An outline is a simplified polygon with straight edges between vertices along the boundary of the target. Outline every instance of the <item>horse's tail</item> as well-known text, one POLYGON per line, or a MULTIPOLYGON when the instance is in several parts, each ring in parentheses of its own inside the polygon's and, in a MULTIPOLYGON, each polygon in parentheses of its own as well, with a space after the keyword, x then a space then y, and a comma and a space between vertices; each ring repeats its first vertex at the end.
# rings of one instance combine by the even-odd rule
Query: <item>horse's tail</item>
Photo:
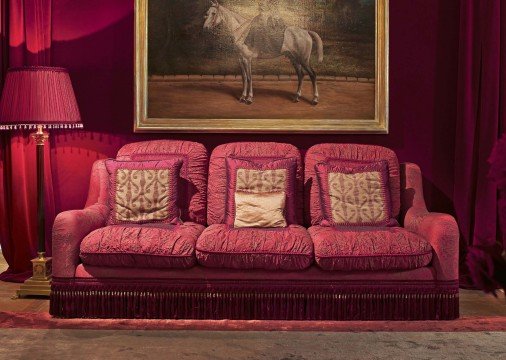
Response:
POLYGON ((312 31, 307 31, 316 43, 317 46, 318 62, 323 62, 324 55, 323 48, 323 42, 321 38, 316 32, 312 31))

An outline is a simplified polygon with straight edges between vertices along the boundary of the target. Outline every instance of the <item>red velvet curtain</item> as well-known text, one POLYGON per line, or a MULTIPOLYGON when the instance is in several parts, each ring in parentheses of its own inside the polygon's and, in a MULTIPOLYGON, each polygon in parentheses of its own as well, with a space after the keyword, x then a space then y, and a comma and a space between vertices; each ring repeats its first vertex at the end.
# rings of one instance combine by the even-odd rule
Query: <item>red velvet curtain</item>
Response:
MULTIPOLYGON (((29 260, 36 256, 37 244, 36 181, 36 168, 35 145, 28 132, 20 131, 2 135, 0 147, 0 195, 4 195, 0 201, 0 242, 3 254, 9 266, 8 271, 0 275, 0 279, 9 281, 21 281, 30 275, 31 264, 29 260)), ((6 43, 3 53, 4 58, 8 58, 8 67, 42 65, 51 65, 50 59, 51 37, 51 0, 4 0, 2 7, 2 24, 8 24, 6 33, 3 33, 2 41, 6 43)), ((49 146, 45 146, 46 218, 47 227, 46 232, 46 248, 49 254, 51 249, 50 238, 50 230, 55 216, 52 184, 49 146)))
POLYGON ((496 185, 488 178, 489 166, 487 161, 506 124, 506 2, 497 0, 461 0, 461 17, 459 66, 458 107, 455 171, 454 203, 458 221, 462 235, 462 249, 464 250, 469 246, 493 246, 501 237, 498 222, 498 193, 496 185))

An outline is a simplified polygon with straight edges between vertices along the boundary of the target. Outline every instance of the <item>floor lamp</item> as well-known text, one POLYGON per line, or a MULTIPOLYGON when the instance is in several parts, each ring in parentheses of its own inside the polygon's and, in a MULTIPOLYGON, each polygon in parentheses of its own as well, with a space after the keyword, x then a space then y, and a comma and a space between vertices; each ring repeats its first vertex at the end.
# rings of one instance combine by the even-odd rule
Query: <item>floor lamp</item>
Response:
POLYGON ((22 284, 17 293, 18 297, 31 296, 49 296, 51 283, 51 258, 46 257, 45 240, 44 170, 44 147, 49 135, 44 129, 65 129, 82 128, 81 118, 68 71, 62 68, 33 66, 14 68, 8 70, 0 103, 0 130, 37 130, 31 135, 35 142, 37 154, 37 179, 38 257, 32 260, 33 268, 33 276, 22 284))

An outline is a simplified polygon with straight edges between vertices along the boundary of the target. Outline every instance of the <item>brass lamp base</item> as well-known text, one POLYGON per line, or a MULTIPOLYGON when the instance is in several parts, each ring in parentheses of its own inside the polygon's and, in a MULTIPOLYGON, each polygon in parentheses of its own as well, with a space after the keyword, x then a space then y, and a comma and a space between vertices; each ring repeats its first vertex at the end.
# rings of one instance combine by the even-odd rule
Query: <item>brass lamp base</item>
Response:
POLYGON ((49 297, 51 290, 51 272, 52 258, 46 258, 44 253, 39 253, 37 258, 31 260, 33 267, 33 276, 22 284, 20 288, 17 292, 15 298, 22 298, 28 296, 40 296, 49 297))

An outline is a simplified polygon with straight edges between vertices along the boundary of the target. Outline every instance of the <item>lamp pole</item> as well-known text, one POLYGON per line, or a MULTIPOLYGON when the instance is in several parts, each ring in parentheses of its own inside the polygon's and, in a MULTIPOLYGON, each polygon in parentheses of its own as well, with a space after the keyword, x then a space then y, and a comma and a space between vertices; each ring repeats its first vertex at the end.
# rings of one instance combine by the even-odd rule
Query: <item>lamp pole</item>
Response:
POLYGON ((37 125, 37 131, 30 136, 35 140, 36 147, 37 169, 37 204, 38 250, 38 257, 32 260, 33 270, 33 276, 24 282, 16 293, 15 298, 29 296, 49 296, 51 289, 51 259, 45 256, 46 251, 45 246, 45 200, 44 177, 44 146, 49 137, 48 133, 43 131, 43 125, 37 125))
POLYGON ((37 158, 37 186, 38 190, 37 195, 38 240, 38 258, 45 258, 45 204, 44 173, 44 146, 49 137, 48 133, 44 133, 42 125, 37 125, 37 132, 31 135, 36 144, 37 158))

